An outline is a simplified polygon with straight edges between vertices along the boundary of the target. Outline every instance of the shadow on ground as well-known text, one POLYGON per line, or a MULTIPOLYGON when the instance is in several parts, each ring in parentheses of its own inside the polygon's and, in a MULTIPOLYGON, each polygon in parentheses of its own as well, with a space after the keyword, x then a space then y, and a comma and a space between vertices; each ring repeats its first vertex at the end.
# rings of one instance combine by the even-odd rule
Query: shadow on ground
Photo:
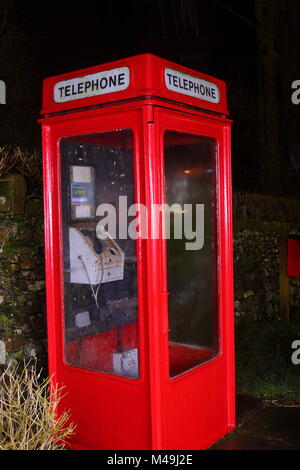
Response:
POLYGON ((300 407, 271 406, 261 400, 245 396, 237 395, 237 426, 235 430, 224 438, 212 446, 209 450, 300 450, 300 407))

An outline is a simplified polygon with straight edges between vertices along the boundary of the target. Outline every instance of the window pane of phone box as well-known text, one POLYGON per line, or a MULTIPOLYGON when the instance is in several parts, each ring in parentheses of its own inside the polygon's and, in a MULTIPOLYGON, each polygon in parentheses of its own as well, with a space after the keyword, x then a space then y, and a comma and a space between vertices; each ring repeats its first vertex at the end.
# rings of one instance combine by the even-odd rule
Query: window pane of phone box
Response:
POLYGON ((123 214, 125 201, 128 208, 134 203, 133 142, 132 131, 127 129, 103 133, 87 134, 63 138, 60 143, 61 167, 62 227, 64 271, 64 309, 65 361, 69 365, 135 379, 139 377, 138 350, 137 303, 137 273, 135 241, 127 236, 128 223, 135 217, 120 220, 120 196, 123 214))
POLYGON ((169 206, 176 205, 170 212, 170 237, 167 241, 167 265, 169 328, 169 347, 170 377, 174 377, 210 360, 218 354, 218 306, 217 283, 217 258, 215 172, 216 142, 212 139, 199 136, 167 131, 165 135, 165 167, 166 201, 169 206))

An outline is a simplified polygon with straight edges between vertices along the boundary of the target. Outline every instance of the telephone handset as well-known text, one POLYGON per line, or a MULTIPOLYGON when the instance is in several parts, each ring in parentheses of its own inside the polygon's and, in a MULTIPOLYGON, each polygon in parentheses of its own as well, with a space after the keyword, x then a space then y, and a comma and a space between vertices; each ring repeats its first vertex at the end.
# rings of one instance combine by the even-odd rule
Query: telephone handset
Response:
POLYGON ((95 285, 118 280, 122 280, 124 276, 124 252, 107 232, 105 240, 97 237, 96 230, 81 229, 76 227, 69 227, 70 253, 70 283, 89 284, 95 285))
POLYGON ((123 279, 124 275, 124 253, 115 241, 106 232, 106 239, 98 238, 96 230, 92 230, 69 227, 70 253, 70 283, 81 284, 89 284, 95 301, 96 307, 99 308, 98 297, 99 289, 102 284, 123 279))
POLYGON ((96 232, 90 230, 84 229, 80 229, 80 231, 82 234, 90 239, 93 245, 93 247, 96 253, 100 255, 103 251, 104 246, 102 241, 96 236, 96 232))

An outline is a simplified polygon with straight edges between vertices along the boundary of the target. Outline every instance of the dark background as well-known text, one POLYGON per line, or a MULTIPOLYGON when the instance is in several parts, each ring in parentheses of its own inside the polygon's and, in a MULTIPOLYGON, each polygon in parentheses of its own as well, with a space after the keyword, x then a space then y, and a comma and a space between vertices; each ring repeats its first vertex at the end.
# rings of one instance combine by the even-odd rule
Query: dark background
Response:
POLYGON ((145 52, 150 52, 178 63, 225 80, 228 87, 228 97, 233 127, 233 182, 235 190, 265 193, 283 196, 300 197, 300 171, 295 170, 290 161, 290 152, 300 145, 300 107, 291 103, 291 83, 300 78, 300 2, 296 0, 110 0, 72 2, 68 1, 37 2, 21 0, 0 0, 0 78, 7 83, 7 105, 0 105, 0 145, 13 144, 30 149, 34 147, 40 148, 40 128, 36 122, 41 105, 42 78, 145 52))

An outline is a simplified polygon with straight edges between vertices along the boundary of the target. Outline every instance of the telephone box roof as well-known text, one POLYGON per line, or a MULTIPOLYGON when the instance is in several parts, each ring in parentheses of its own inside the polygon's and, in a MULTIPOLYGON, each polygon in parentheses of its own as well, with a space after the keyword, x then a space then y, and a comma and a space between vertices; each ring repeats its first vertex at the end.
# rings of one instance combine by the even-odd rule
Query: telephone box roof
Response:
POLYGON ((135 99, 158 98, 175 102, 228 116, 225 82, 153 55, 147 53, 55 76, 44 79, 43 87, 43 103, 41 114, 46 115, 99 105, 135 99))

